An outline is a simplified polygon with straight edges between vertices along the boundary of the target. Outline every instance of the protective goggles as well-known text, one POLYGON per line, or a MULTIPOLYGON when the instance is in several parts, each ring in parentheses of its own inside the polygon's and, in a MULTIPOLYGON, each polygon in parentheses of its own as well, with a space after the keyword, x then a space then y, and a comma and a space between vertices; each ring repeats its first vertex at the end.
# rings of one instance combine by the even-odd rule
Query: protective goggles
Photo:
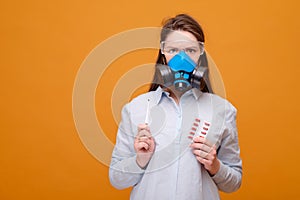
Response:
POLYGON ((203 54, 204 52, 204 43, 199 41, 178 40, 177 40, 175 41, 162 41, 160 45, 162 54, 173 56, 177 54, 181 51, 183 51, 188 55, 191 57, 199 56, 203 54))

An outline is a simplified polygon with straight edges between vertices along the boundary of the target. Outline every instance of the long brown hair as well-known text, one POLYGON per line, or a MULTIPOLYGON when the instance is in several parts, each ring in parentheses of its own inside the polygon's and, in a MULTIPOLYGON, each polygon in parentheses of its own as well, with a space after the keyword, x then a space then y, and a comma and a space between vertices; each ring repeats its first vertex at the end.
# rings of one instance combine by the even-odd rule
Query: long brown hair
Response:
MULTIPOLYGON (((172 18, 170 18, 163 22, 163 25, 160 36, 160 41, 164 41, 170 32, 177 30, 185 31, 189 32, 195 36, 197 40, 204 43, 205 41, 205 37, 202 29, 198 22, 190 16, 186 14, 179 14, 172 18)), ((208 73, 206 73, 200 84, 200 88, 202 92, 206 92, 213 93, 210 83, 208 75, 208 73)), ((157 74, 159 70, 155 66, 155 71, 153 80, 151 85, 149 91, 153 91, 157 89, 159 86, 163 87, 165 86, 160 85, 159 82, 157 74)), ((167 65, 166 59, 165 57, 161 52, 161 50, 159 50, 157 59, 156 64, 156 66, 159 65, 160 64, 167 65)), ((208 67, 207 57, 205 51, 200 57, 198 63, 198 65, 205 66, 203 67, 208 67)))

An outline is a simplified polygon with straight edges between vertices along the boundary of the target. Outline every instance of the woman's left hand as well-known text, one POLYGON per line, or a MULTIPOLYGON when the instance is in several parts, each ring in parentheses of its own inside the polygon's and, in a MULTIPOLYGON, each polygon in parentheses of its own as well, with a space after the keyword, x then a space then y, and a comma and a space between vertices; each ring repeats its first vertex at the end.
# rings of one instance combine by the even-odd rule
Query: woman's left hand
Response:
POLYGON ((211 176, 215 175, 218 171, 220 167, 220 161, 218 160, 217 155, 216 147, 215 145, 211 145, 205 138, 198 136, 200 137, 196 137, 193 139, 193 143, 189 146, 193 149, 193 152, 199 162, 204 165, 205 169, 209 172, 211 176))

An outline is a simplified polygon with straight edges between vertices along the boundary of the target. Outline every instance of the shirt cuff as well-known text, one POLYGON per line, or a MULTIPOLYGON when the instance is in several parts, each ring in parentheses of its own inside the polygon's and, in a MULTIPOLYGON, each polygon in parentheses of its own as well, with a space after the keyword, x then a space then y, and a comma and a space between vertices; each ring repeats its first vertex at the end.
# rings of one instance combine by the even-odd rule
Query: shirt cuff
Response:
POLYGON ((218 184, 224 182, 225 178, 226 178, 227 170, 226 165, 224 165, 220 160, 220 167, 217 173, 213 176, 212 177, 212 178, 216 184, 218 184))
POLYGON ((125 160, 124 159, 123 167, 124 165, 123 170, 126 172, 141 174, 145 172, 145 169, 143 169, 137 164, 136 160, 136 156, 132 157, 131 157, 125 160))

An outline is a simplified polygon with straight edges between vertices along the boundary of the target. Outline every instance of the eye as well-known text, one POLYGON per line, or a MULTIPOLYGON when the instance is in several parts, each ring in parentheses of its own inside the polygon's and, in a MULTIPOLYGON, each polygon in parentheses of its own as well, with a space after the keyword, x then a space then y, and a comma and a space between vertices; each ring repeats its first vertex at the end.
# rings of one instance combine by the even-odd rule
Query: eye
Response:
POLYGON ((178 53, 179 50, 176 48, 167 48, 166 51, 166 53, 170 54, 174 54, 178 53))
POLYGON ((191 54, 195 54, 197 51, 197 49, 193 48, 187 48, 186 47, 185 52, 191 54))

